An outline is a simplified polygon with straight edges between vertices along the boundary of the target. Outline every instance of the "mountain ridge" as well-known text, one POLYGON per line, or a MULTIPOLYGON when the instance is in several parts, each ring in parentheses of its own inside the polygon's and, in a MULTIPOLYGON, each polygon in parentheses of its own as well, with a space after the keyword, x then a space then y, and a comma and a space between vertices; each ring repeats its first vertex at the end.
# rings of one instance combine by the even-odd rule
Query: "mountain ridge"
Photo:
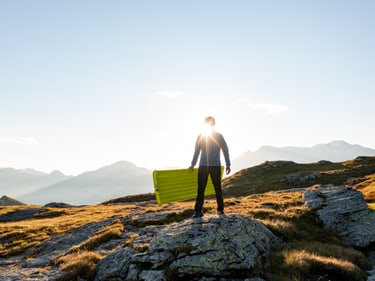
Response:
POLYGON ((339 162, 347 160, 351 160, 359 156, 375 156, 375 149, 370 148, 355 144, 351 144, 342 140, 337 140, 324 144, 318 144, 311 147, 305 147, 287 146, 283 147, 261 146, 258 150, 252 151, 248 151, 233 159, 232 162, 232 174, 244 168, 255 166, 267 161, 273 161, 280 160, 293 161, 299 163, 309 163, 324 160, 334 162, 339 162))
POLYGON ((25 202, 30 202, 34 204, 44 204, 58 200, 67 203, 75 205, 90 204, 96 204, 117 197, 139 193, 146 193, 151 191, 152 186, 151 171, 145 168, 141 168, 130 162, 124 161, 118 161, 111 165, 108 165, 93 171, 89 171, 56 183, 29 193, 18 198, 25 202))
MULTIPOLYGON (((12 168, 0 168, 0 195, 7 195, 29 204, 43 205, 52 202, 62 202, 74 205, 94 204, 125 196, 153 192, 152 171, 138 166, 128 161, 118 161, 112 164, 102 167, 96 170, 84 172, 76 176, 67 176, 57 170, 49 174, 30 169, 17 170, 12 168)), ((296 147, 292 146, 282 147, 263 146, 254 152, 248 151, 232 160, 232 174, 246 168, 258 165, 266 161, 287 160, 299 163, 310 163, 325 160, 333 162, 339 162, 353 159, 359 156, 375 156, 375 150, 355 144, 350 144, 344 141, 333 141, 326 144, 320 144, 310 147, 296 147)))

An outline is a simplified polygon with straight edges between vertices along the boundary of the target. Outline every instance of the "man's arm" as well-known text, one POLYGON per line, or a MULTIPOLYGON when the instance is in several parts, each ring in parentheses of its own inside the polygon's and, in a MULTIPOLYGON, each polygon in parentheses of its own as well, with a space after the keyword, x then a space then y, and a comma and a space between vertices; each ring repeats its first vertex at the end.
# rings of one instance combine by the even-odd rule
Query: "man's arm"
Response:
POLYGON ((229 153, 229 149, 225 140, 223 136, 221 138, 221 148, 223 152, 224 157, 226 165, 226 174, 229 174, 231 170, 230 167, 231 165, 229 153))
POLYGON ((191 166, 188 168, 193 169, 196 164, 200 153, 201 147, 201 135, 199 135, 196 141, 194 154, 193 157, 192 161, 191 162, 191 166))

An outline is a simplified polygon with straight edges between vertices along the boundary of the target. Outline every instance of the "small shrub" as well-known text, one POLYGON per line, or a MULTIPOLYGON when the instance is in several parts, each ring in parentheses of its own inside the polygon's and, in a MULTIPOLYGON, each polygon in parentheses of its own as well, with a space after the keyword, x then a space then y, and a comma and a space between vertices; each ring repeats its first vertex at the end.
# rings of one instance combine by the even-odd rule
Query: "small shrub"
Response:
POLYGON ((78 252, 64 256, 58 259, 56 265, 66 273, 56 279, 56 281, 71 281, 83 279, 89 281, 94 280, 95 272, 96 265, 101 258, 99 254, 95 252, 84 251, 82 252, 78 252))

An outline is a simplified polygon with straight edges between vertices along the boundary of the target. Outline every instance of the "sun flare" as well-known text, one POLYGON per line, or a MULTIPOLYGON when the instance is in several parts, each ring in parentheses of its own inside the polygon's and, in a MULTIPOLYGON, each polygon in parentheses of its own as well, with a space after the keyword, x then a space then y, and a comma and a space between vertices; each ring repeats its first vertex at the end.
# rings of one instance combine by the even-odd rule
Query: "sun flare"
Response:
POLYGON ((204 124, 202 127, 201 134, 204 136, 209 136, 211 135, 213 131, 213 127, 212 126, 208 124, 204 124))

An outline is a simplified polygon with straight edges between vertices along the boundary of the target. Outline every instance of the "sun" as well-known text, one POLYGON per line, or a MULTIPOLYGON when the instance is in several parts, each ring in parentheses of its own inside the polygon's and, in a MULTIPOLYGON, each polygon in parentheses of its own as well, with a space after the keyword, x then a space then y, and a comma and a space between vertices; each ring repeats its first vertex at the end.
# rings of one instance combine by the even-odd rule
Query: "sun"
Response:
POLYGON ((213 127, 209 124, 206 124, 206 123, 202 125, 201 135, 202 134, 204 136, 209 136, 211 135, 213 131, 213 127))

